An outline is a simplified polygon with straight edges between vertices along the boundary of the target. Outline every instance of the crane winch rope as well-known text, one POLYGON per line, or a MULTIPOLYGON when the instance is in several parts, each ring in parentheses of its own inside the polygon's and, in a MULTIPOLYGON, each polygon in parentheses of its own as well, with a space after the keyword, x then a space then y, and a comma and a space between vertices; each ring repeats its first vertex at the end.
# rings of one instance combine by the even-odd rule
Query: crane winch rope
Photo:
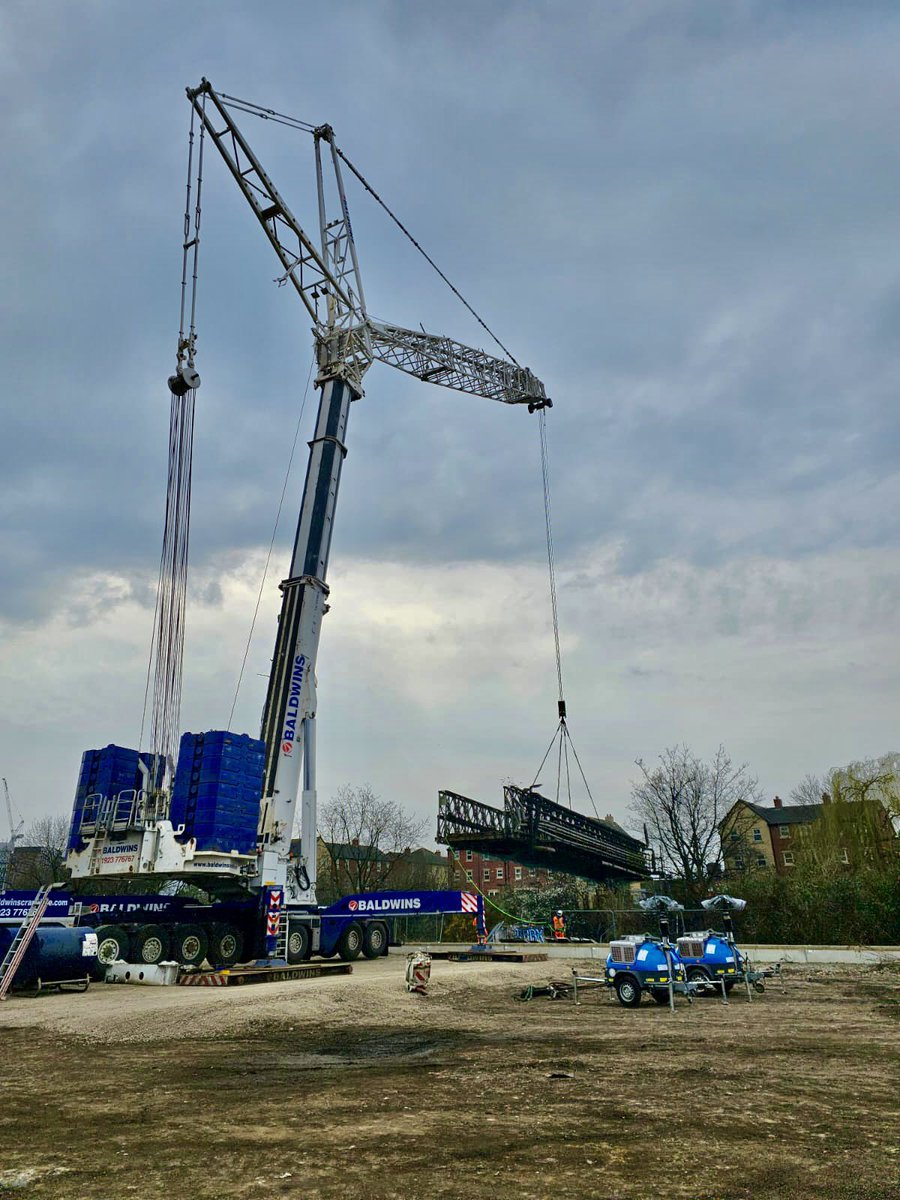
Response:
POLYGON ((201 124, 194 171, 195 115, 192 110, 189 134, 179 326, 175 373, 169 378, 170 404, 169 450, 165 517, 154 620, 149 657, 139 745, 142 749, 151 673, 153 682, 150 716, 151 787, 155 791, 167 787, 174 769, 178 741, 182 684, 191 499, 194 415, 196 390, 200 382, 195 366, 197 293, 204 139, 204 128, 201 124))
POLYGON ((559 802, 564 764, 565 766, 566 790, 569 807, 572 807, 571 778, 569 756, 570 747, 595 815, 600 818, 588 783, 568 728, 566 703, 564 696, 557 596, 555 558, 552 527, 549 452, 546 425, 546 411, 542 408, 539 412, 539 430, 549 585, 558 689, 558 726, 534 777, 531 788, 536 788, 539 776, 554 746, 558 742, 556 792, 556 801, 559 802))

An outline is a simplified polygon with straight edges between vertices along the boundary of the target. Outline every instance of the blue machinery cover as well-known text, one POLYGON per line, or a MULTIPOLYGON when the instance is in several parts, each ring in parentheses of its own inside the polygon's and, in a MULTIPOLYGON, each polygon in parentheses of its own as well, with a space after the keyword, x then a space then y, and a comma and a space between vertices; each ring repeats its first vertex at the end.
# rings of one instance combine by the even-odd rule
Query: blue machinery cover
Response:
POLYGON ((174 826, 185 825, 184 836, 196 838, 197 849, 249 854, 255 850, 265 759, 265 745, 261 740, 224 731, 209 731, 201 734, 185 733, 181 739, 178 763, 171 798, 170 817, 174 826))

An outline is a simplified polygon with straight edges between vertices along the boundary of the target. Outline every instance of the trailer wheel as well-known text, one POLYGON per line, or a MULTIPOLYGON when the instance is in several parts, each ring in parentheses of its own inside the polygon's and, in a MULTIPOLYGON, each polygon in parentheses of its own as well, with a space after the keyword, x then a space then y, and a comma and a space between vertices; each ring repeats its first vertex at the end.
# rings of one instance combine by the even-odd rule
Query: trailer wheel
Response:
POLYGON ((214 968, 230 967, 239 960, 243 947, 243 939, 239 930, 230 925, 216 924, 211 927, 207 957, 209 962, 214 968))
POLYGON ((621 1005, 629 1008, 638 1007, 641 1002, 641 988, 634 976, 620 974, 616 976, 614 986, 617 998, 621 1005))
POLYGON ((363 955, 369 959, 374 959, 384 954, 388 943, 388 933, 387 928, 382 922, 372 922, 366 924, 363 929, 363 955))
POLYGON ((287 942, 287 962, 292 963, 304 962, 310 958, 311 939, 309 926, 301 923, 292 923, 289 927, 287 942))
POLYGON ((668 989, 654 988, 651 992, 652 998, 655 1003, 660 1006, 669 1006, 669 994, 668 989))
POLYGON ((98 942, 98 960, 103 966, 107 966, 118 960, 127 960, 129 947, 129 939, 127 934, 121 927, 112 925, 98 927, 96 931, 98 942))
POLYGON ((169 940, 167 932, 163 926, 152 924, 137 929, 132 932, 130 939, 130 962, 152 965, 157 964, 167 957, 169 949, 169 940))
MULTIPOLYGON (((693 966, 687 968, 686 978, 689 983, 708 983, 711 979, 711 975, 705 968, 698 966, 693 966)), ((697 994, 703 995, 712 994, 705 988, 697 994)))
POLYGON ((183 966, 199 966, 207 956, 208 948, 208 941, 207 934, 201 926, 190 924, 181 924, 174 927, 171 937, 171 956, 183 966))
POLYGON ((735 980, 726 980, 724 985, 725 987, 726 994, 731 992, 735 985, 735 980))
POLYGON ((346 962, 354 960, 358 958, 363 948, 363 930, 359 923, 354 921, 347 925, 340 936, 338 943, 338 953, 341 959, 346 962))

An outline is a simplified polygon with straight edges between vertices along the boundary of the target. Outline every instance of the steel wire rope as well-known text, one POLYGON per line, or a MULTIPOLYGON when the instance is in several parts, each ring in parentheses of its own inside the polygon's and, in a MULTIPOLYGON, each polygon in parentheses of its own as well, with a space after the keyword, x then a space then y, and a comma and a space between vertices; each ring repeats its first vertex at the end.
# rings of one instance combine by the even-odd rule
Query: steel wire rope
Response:
POLYGON ((302 400, 281 494, 277 508, 272 534, 266 558, 250 628, 226 728, 230 729, 254 633, 278 529, 284 501, 291 474, 296 449, 309 392, 309 388, 314 364, 314 359, 310 365, 302 400))
MULTIPOLYGON (((182 397, 171 391, 169 434, 169 451, 164 528, 139 740, 139 753, 143 748, 151 675, 153 679, 153 696, 150 708, 153 789, 160 785, 160 759, 166 766, 173 760, 178 731, 182 690, 182 668, 185 625, 184 621, 189 543, 195 389, 189 389, 182 397)), ((191 200, 194 178, 195 112, 192 108, 189 132, 177 362, 185 355, 192 366, 196 336, 196 312, 200 234, 204 128, 201 123, 197 160, 196 193, 192 210, 191 200), (185 337, 189 265, 191 281, 188 333, 185 337)))
POLYGON ((550 475, 548 442, 546 430, 546 410, 542 408, 539 412, 539 424, 541 471, 542 476, 549 584, 558 687, 558 698, 561 704, 564 700, 556 583, 555 558, 552 530, 552 510, 550 488, 550 475))
MULTIPOLYGON (((443 271, 352 162, 336 144, 332 142, 335 152, 361 184, 385 212, 490 337, 495 342, 514 365, 521 366, 516 358, 443 271)), ((269 120, 303 132, 316 134, 317 126, 221 92, 219 97, 230 106, 265 120, 269 120)))
POLYGON ((429 264, 481 326, 516 366, 521 366, 516 358, 476 311, 416 239, 338 146, 334 145, 336 153, 359 181, 429 264))
POLYGON ((534 777, 531 787, 532 791, 555 743, 559 738, 556 798, 558 804, 561 788, 563 763, 565 764, 566 790, 569 807, 572 808, 571 777, 568 753, 570 745, 595 816, 599 820, 599 814, 569 731, 565 710, 556 579, 555 547, 553 539, 549 452, 545 409, 540 409, 539 414, 539 432, 541 469, 543 492, 548 572, 560 717, 556 731, 534 777))

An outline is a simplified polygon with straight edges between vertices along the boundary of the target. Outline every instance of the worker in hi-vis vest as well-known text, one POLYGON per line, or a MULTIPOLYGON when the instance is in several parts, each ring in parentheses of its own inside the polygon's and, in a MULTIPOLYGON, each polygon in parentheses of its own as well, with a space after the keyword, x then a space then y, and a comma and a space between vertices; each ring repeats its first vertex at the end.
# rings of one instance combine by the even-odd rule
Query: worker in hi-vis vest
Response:
POLYGON ((565 919, 562 910, 557 910, 554 914, 551 921, 554 938, 558 940, 564 939, 566 935, 565 924, 565 919))

